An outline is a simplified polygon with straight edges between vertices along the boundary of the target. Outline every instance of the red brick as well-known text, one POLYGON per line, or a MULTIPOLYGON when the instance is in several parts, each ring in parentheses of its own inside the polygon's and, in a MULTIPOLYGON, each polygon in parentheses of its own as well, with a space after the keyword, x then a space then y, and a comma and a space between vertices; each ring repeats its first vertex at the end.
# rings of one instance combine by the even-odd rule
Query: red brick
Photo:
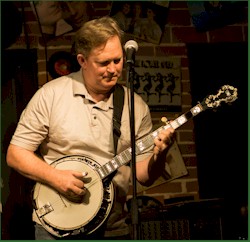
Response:
MULTIPOLYGON (((67 48, 63 48, 65 49, 60 48, 60 47, 59 45, 57 49, 56 47, 53 49, 47 49, 47 55, 48 61, 50 57, 55 53, 61 51, 70 52, 71 50, 70 46, 67 48)), ((38 60, 40 60, 40 61, 45 59, 45 49, 39 49, 37 53, 38 53, 38 60)))
POLYGON ((38 63, 38 72, 42 72, 46 71, 46 67, 47 65, 45 60, 41 61, 38 63))
POLYGON ((110 8, 112 3, 112 1, 93 1, 92 3, 94 8, 96 9, 103 8, 110 8))
POLYGON ((157 200, 163 204, 164 204, 164 201, 165 199, 163 195, 151 195, 153 196, 149 196, 157 200))
POLYGON ((182 104, 185 105, 191 105, 192 101, 192 99, 191 94, 182 94, 182 104))
POLYGON ((197 158, 195 154, 194 156, 190 156, 186 157, 184 156, 183 158, 185 166, 191 166, 196 167, 197 165, 197 158))
POLYGON ((176 43, 202 43, 207 42, 207 38, 206 33, 198 33, 194 27, 173 27, 172 31, 173 35, 173 42, 176 43))
MULTIPOLYGON (((189 69, 181 69, 181 72, 182 80, 190 80, 190 76, 189 69)), ((182 91, 185 92, 190 92, 190 82, 182 82, 182 91)))
POLYGON ((44 74, 38 74, 38 83, 39 87, 43 86, 46 82, 51 80, 51 79, 48 74, 48 81, 47 79, 47 75, 43 73, 44 74))
POLYGON ((23 47, 25 50, 27 47, 27 42, 28 42, 31 48, 37 48, 38 41, 38 37, 36 36, 30 36, 32 35, 28 36, 28 38, 24 37, 26 36, 21 36, 17 38, 17 40, 14 45, 14 46, 23 47))
POLYGON ((35 34, 40 35, 41 33, 39 28, 37 24, 38 23, 33 22, 29 22, 31 23, 28 23, 25 25, 27 33, 28 34, 35 34))
POLYGON ((191 130, 190 132, 186 131, 179 131, 179 136, 180 142, 194 142, 195 136, 194 138, 194 134, 191 130))
POLYGON ((187 7, 187 2, 185 1, 170 1, 170 8, 187 8, 188 6, 187 7))
POLYGON ((32 10, 31 8, 30 10, 26 10, 25 13, 25 21, 27 22, 31 22, 32 21, 37 23, 37 18, 33 11, 32 10))
POLYGON ((187 55, 187 50, 185 46, 179 46, 181 47, 173 46, 157 46, 155 47, 156 55, 157 56, 166 56, 166 57, 170 56, 174 56, 178 55, 182 56, 183 55, 187 55))
POLYGON ((182 57, 181 60, 181 67, 189 67, 189 61, 187 57, 182 57))
MULTIPOLYGON (((68 34, 67 34, 56 37, 52 39, 47 42, 47 46, 56 46, 65 45, 72 46, 73 42, 74 34, 72 33, 68 34)), ((43 47, 44 45, 44 43, 42 37, 39 38, 39 42, 43 47)))
POLYGON ((154 54, 154 46, 142 46, 139 48, 138 49, 137 55, 140 56, 153 56, 154 54))
POLYGON ((182 107, 182 111, 183 113, 189 111, 191 109, 191 105, 187 106, 189 107, 184 106, 186 107, 182 107))
POLYGON ((168 14, 167 23, 169 25, 174 25, 189 26, 191 25, 190 16, 190 14, 188 10, 186 9, 171 9, 171 7, 168 14))
POLYGON ((179 144, 179 148, 182 155, 187 154, 196 154, 196 148, 195 144, 179 144))
POLYGON ((227 27, 217 29, 215 30, 209 31, 210 38, 210 42, 231 42, 242 42, 243 40, 243 36, 242 27, 240 26, 225 26, 227 27))
POLYGON ((182 192, 180 191, 182 191, 181 184, 180 182, 167 182, 169 183, 165 183, 154 187, 152 187, 145 191, 145 194, 163 193, 182 192))
POLYGON ((194 181, 190 182, 187 182, 186 185, 187 191, 190 192, 198 191, 199 189, 198 181, 194 181))
POLYGON ((197 169, 188 169, 188 175, 184 177, 187 178, 191 178, 189 179, 196 178, 197 178, 197 169))

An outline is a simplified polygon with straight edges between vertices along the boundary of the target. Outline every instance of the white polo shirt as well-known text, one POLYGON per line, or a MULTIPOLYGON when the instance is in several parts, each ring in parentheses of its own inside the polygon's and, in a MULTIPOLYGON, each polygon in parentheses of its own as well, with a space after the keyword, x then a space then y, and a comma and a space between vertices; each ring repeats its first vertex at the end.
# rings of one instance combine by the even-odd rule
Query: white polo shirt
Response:
MULTIPOLYGON (((95 103, 85 88, 81 70, 66 76, 61 77, 47 83, 37 91, 23 112, 15 132, 10 143, 35 152, 39 148, 40 153, 45 161, 50 164, 54 161, 64 156, 76 154, 89 156, 101 165, 103 165, 114 157, 113 132, 112 118, 113 116, 113 93, 107 100, 95 103)), ((112 228, 117 230, 117 235, 122 235, 127 233, 127 227, 117 219, 124 213, 123 209, 125 200, 120 198, 125 198, 129 187, 130 169, 127 165, 126 168, 121 168, 114 178, 115 183, 120 192, 116 193, 121 204, 116 206, 117 210, 109 217, 112 221, 112 225, 109 223, 112 228)), ((136 140, 150 133, 152 129, 152 125, 149 108, 139 95, 135 94, 135 132, 136 140)), ((118 154, 130 146, 130 122, 127 92, 127 88, 124 87, 125 91, 125 99, 121 123, 121 136, 118 143, 118 154)), ((142 160, 152 154, 152 148, 141 154, 136 157, 136 161, 142 160)), ((111 236, 116 234, 113 230, 111 236)))

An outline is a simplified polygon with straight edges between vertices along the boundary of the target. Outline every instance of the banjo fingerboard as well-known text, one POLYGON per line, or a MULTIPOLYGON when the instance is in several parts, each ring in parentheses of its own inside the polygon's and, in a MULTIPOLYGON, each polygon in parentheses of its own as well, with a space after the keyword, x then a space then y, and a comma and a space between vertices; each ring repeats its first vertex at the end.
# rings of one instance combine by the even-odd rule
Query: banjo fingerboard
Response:
MULTIPOLYGON (((148 135, 136 142, 135 152, 136 154, 137 155, 141 153, 148 148, 154 144, 154 140, 162 130, 165 130, 171 127, 174 129, 178 128, 187 122, 188 120, 197 115, 204 110, 203 106, 199 103, 188 111, 166 125, 159 128, 150 134, 148 135)), ((104 165, 98 168, 97 171, 102 179, 106 178, 108 176, 120 167, 126 164, 131 160, 132 156, 131 151, 132 153, 132 148, 130 147, 122 152, 104 165)))

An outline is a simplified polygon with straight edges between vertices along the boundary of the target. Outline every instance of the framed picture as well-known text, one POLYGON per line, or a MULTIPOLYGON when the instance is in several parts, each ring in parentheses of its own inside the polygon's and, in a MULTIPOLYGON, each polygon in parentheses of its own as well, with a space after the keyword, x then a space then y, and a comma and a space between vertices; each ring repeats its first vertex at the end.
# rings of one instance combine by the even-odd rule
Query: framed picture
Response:
POLYGON ((91 3, 87 1, 32 1, 30 3, 33 11, 41 28, 42 33, 47 41, 55 37, 62 35, 71 31, 75 31, 80 28, 83 23, 91 19, 93 13, 93 9, 91 3))
POLYGON ((243 20, 245 16, 244 11, 244 7, 247 6, 247 1, 189 1, 187 2, 192 21, 198 32, 199 31, 206 31, 221 27, 238 22, 243 20))
POLYGON ((141 1, 129 2, 131 1, 124 2, 126 1, 113 1, 110 12, 110 16, 115 19, 121 28, 125 33, 134 37, 134 38, 157 44, 159 44, 163 33, 165 29, 166 21, 167 23, 168 4, 162 4, 162 2, 158 3, 158 1, 153 2, 147 1, 143 2, 141 1))
POLYGON ((155 111, 181 112, 181 62, 180 58, 169 57, 165 57, 139 56, 135 61, 135 67, 134 86, 135 92, 139 94, 144 100, 148 105, 151 111, 155 111))

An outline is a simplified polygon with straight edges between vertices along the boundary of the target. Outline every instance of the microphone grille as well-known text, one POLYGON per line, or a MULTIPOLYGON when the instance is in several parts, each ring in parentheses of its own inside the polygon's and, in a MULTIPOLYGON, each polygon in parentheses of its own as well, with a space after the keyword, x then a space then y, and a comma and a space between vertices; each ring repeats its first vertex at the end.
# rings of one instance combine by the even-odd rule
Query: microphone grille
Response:
POLYGON ((124 46, 126 52, 128 50, 126 49, 133 48, 137 51, 138 50, 138 46, 137 42, 133 40, 130 40, 126 42, 124 46))

